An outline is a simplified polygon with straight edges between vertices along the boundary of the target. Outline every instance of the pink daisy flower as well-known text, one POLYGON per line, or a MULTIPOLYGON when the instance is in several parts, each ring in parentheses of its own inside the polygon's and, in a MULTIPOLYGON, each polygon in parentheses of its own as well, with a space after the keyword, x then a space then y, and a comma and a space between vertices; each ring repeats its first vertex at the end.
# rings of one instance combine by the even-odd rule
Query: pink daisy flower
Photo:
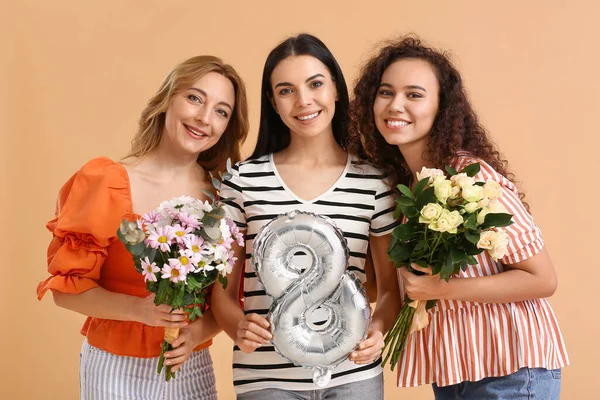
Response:
POLYGON ((190 227, 184 227, 178 224, 177 224, 172 227, 174 233, 175 239, 176 242, 180 244, 184 244, 187 236, 191 233, 194 229, 190 227))
POLYGON ((169 264, 164 264, 162 269, 162 273, 161 277, 164 279, 168 279, 173 282, 176 283, 186 280, 187 268, 180 263, 178 259, 169 259, 169 264))
POLYGON ((146 245, 152 248, 157 248, 164 252, 170 251, 170 245, 174 242, 175 238, 175 232, 172 227, 167 225, 163 227, 157 228, 156 231, 150 232, 150 234, 145 240, 146 245))
POLYGON ((158 222, 162 219, 162 216, 160 212, 156 210, 153 210, 148 213, 143 215, 142 218, 143 222, 150 224, 154 224, 158 222))
POLYGON ((183 226, 184 227, 193 229, 192 230, 192 231, 201 225, 201 222, 194 216, 187 213, 183 211, 182 211, 177 214, 176 218, 180 221, 183 226))
POLYGON ((156 264, 155 262, 150 263, 148 257, 145 257, 145 258, 141 260, 141 265, 143 270, 142 273, 144 277, 144 282, 150 281, 155 282, 157 281, 156 273, 160 271, 160 269, 156 264))

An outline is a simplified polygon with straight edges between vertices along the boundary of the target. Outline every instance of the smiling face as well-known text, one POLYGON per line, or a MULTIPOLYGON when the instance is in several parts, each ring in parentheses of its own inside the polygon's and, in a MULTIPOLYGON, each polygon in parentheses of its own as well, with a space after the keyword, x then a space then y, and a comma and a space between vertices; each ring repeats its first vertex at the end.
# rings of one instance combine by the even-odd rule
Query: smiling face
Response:
POLYGON ((336 109, 335 104, 337 96, 336 86, 328 69, 321 61, 314 57, 306 55, 290 56, 281 61, 275 68, 271 74, 272 102, 275 109, 292 134, 307 138, 314 137, 326 132, 332 133, 332 120, 336 109))
POLYGON ((227 127, 235 105, 235 92, 232 82, 221 74, 214 72, 210 72, 192 83, 189 87, 185 87, 175 93, 172 97, 166 112, 165 127, 163 132, 162 141, 168 141, 170 146, 174 146, 190 154, 198 154, 214 146, 219 140, 227 127))
POLYGON ((439 86, 434 69, 428 62, 418 59, 402 59, 390 65, 383 73, 373 107, 375 122, 378 130, 389 144, 396 145, 404 152, 410 148, 416 148, 424 150, 438 110, 439 100, 439 86))

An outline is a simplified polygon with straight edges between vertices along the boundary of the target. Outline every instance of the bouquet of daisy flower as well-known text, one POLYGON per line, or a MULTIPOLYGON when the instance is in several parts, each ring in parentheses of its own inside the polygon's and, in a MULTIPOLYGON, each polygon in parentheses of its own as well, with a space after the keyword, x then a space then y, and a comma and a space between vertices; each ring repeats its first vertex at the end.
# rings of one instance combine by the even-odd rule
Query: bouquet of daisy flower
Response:
MULTIPOLYGON (((168 304, 173 310, 184 308, 190 321, 202 316, 208 288, 218 280, 225 288, 227 284, 227 275, 231 272, 236 259, 231 246, 234 241, 240 245, 244 245, 243 236, 233 221, 226 217, 222 204, 212 193, 207 191, 210 202, 184 196, 162 202, 157 209, 146 214, 134 222, 124 219, 116 234, 133 256, 135 267, 143 276, 148 290, 155 294, 155 305, 168 304)), ((164 364, 164 353, 172 348, 171 344, 179 335, 179 328, 166 328, 157 370, 160 375, 164 364)), ((165 375, 167 381, 176 376, 171 370, 171 366, 167 366, 165 375)), ((217 191, 220 186, 220 180, 212 178, 217 191)))
MULTIPOLYGON (((423 168, 417 175, 417 183, 412 192, 407 186, 397 185, 401 195, 397 200, 396 218, 404 214, 405 222, 394 229, 388 253, 396 268, 405 267, 418 274, 410 265, 416 264, 423 268, 430 268, 432 275, 439 274, 440 279, 448 280, 469 265, 478 264, 475 256, 486 250, 495 261, 501 258, 507 253, 508 235, 498 228, 512 224, 512 217, 498 200, 502 195, 502 187, 495 181, 478 182, 473 178, 480 170, 479 163, 472 163, 459 172, 447 166, 448 179, 442 170, 423 168)), ((404 304, 393 326, 384 339, 386 352, 383 361, 384 366, 391 357, 390 365, 393 371, 410 333, 428 326, 427 310, 435 306, 438 300, 414 301, 406 296, 404 304)))

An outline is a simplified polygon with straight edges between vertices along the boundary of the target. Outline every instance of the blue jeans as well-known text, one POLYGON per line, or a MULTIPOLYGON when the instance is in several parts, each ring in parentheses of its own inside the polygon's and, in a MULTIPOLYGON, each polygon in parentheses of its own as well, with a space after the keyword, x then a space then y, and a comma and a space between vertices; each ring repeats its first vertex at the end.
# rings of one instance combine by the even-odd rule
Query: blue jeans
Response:
POLYGON ((432 385, 436 400, 448 400, 452 399, 471 400, 481 400, 479 399, 491 400, 495 399, 502 400, 523 400, 527 399, 554 400, 559 399, 561 384, 561 369, 550 370, 539 368, 522 368, 514 373, 506 376, 485 378, 476 382, 467 381, 457 384, 443 387, 439 387, 435 384, 432 385))
POLYGON ((383 400, 383 373, 375 377, 368 379, 323 389, 303 391, 292 391, 270 388, 252 391, 237 395, 237 400, 331 400, 335 399, 352 400, 383 400))

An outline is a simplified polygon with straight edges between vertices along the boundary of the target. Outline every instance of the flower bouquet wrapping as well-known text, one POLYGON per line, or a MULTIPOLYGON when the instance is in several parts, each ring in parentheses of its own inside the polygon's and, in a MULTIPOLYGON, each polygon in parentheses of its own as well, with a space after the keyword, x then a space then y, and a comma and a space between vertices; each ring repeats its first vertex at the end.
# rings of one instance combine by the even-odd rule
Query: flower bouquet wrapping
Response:
MULTIPOLYGON (((486 250, 495 261, 506 255, 509 238, 505 231, 498 228, 512 224, 512 217, 498 200, 502 195, 502 187, 495 181, 478 182, 473 178, 480 170, 479 163, 472 163, 459 172, 447 166, 448 179, 442 170, 423 168, 417 175, 417 182, 412 192, 406 185, 397 185, 401 194, 397 200, 396 218, 404 214, 405 222, 394 229, 388 253, 396 268, 405 267, 418 274, 410 265, 416 264, 423 268, 430 268, 432 273, 447 281, 469 265, 478 264, 475 256, 486 250)), ((385 337, 385 355, 381 364, 385 365, 389 360, 393 371, 410 334, 427 326, 429 321, 427 311, 436 305, 437 300, 413 301, 407 295, 404 300, 404 304, 394 324, 385 337)))

